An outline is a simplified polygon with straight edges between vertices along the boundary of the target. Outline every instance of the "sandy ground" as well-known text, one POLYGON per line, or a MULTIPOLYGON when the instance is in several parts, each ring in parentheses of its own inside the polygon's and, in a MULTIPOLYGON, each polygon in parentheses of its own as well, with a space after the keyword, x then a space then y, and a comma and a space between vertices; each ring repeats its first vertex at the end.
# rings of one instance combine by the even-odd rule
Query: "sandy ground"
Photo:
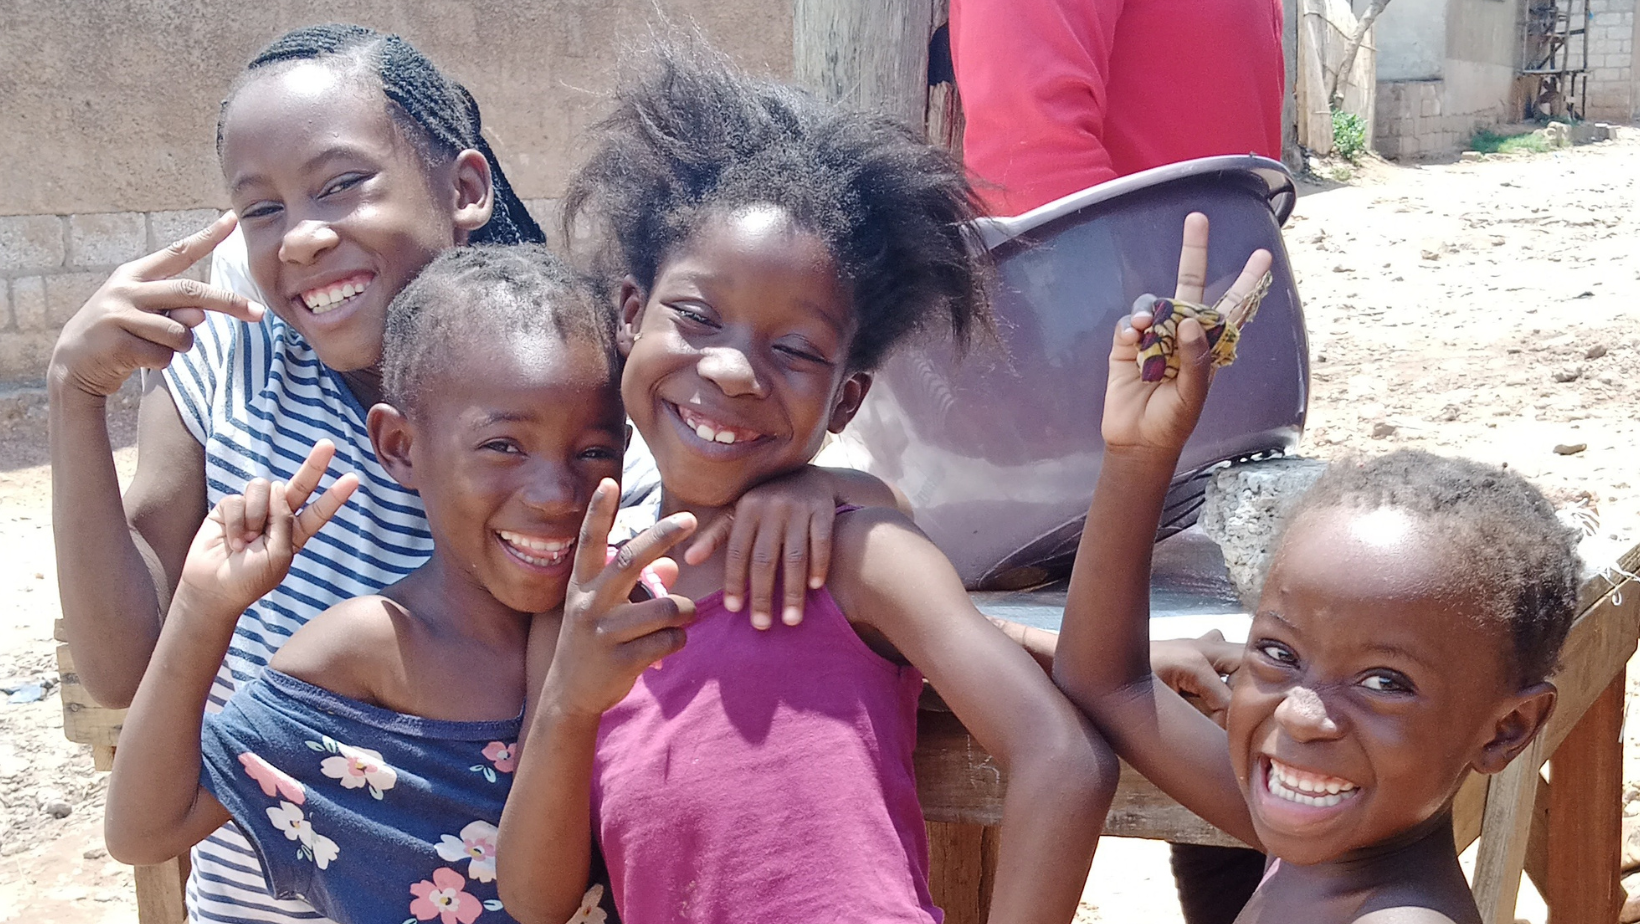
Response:
MULTIPOLYGON (((1615 141, 1557 153, 1467 163, 1409 166, 1372 162, 1346 183, 1307 187, 1286 234, 1305 300, 1315 362, 1310 423, 1301 451, 1322 458, 1411 446, 1502 462, 1545 485, 1561 502, 1580 502, 1599 513, 1601 540, 1613 550, 1640 534, 1639 422, 1632 410, 1640 393, 1640 185, 1640 130, 1623 130, 1615 141)), ((89 755, 61 738, 61 704, 53 690, 40 703, 0 706, 0 921, 85 923, 135 920, 131 876, 103 852, 99 828, 105 777, 92 771, 89 755), (41 803, 62 800, 72 809, 60 820, 43 810, 41 803)), ((0 677, 55 681, 51 626, 57 613, 42 413, 0 424, 0 677)), ((1100 848, 1079 922, 1179 922, 1163 844, 1108 839, 1100 848)), ((1626 726, 1626 780, 1640 784, 1639 722, 1626 726)), ((122 470, 134 463, 131 413, 115 413, 122 470)), ((1543 924, 1542 904, 1527 884, 1518 910, 1526 920, 1543 924)))

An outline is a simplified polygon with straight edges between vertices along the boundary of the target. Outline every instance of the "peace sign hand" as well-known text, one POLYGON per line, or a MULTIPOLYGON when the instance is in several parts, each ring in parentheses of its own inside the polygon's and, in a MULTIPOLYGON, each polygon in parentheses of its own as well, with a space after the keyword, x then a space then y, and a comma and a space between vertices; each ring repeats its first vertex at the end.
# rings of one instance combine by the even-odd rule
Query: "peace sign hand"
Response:
POLYGON ((50 379, 90 396, 105 397, 115 392, 138 368, 159 369, 166 367, 177 352, 186 352, 193 344, 191 329, 204 321, 207 311, 218 311, 248 322, 259 321, 265 309, 239 295, 178 275, 209 253, 232 232, 237 218, 229 211, 202 230, 163 249, 120 266, 63 327, 52 356, 50 379))
POLYGON ((236 615, 283 582, 297 553, 337 512, 358 486, 358 477, 350 472, 340 477, 310 505, 303 507, 334 456, 334 445, 327 440, 317 443, 289 484, 257 478, 248 483, 243 494, 224 497, 201 524, 184 563, 177 594, 213 613, 236 615))
MULTIPOLYGON (((1176 459, 1197 423, 1210 386, 1213 371, 1207 335, 1195 319, 1183 319, 1177 327, 1177 346, 1180 362, 1176 379, 1145 383, 1136 362, 1140 336, 1151 324, 1150 299, 1140 298, 1131 314, 1120 321, 1113 339, 1102 429, 1107 452, 1134 452, 1176 459)), ((1199 303, 1203 297, 1207 267, 1209 225, 1205 214, 1193 213, 1186 218, 1175 299, 1199 303)), ((1255 290, 1273 262, 1269 252, 1261 249, 1252 253, 1226 299, 1231 304, 1255 290)))
POLYGON ((693 533, 697 522, 691 513, 667 517, 623 546, 606 563, 607 541, 617 510, 619 491, 613 480, 605 479, 592 496, 579 537, 557 646, 543 686, 542 708, 593 720, 625 698, 645 668, 683 647, 686 639, 683 627, 694 620, 694 602, 685 596, 669 595, 634 603, 628 601, 647 568, 659 575, 663 583, 676 579, 677 565, 662 555, 693 533))

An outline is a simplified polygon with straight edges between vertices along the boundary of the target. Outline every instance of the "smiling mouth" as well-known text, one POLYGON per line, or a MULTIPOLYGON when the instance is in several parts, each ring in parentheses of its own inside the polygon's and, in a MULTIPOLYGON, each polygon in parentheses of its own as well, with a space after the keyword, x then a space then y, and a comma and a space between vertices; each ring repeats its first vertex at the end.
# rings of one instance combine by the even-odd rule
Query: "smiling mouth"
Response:
POLYGON ((1350 781, 1340 778, 1298 769, 1281 763, 1271 758, 1266 758, 1267 769, 1263 776, 1268 793, 1277 799, 1318 808, 1329 808, 1337 806, 1359 794, 1359 787, 1350 781))
POLYGON ((763 434, 748 429, 736 427, 717 421, 684 407, 674 404, 672 406, 687 428, 691 430, 701 441, 727 445, 731 445, 750 442, 762 438, 763 434))
POLYGON ((368 288, 375 278, 374 274, 366 272, 356 274, 340 281, 311 289, 300 293, 299 298, 313 315, 322 315, 348 305, 368 288))
POLYGON ((497 531, 496 534, 509 553, 527 564, 542 568, 549 568, 561 565, 570 557, 576 543, 575 539, 552 539, 530 536, 508 531, 497 531))

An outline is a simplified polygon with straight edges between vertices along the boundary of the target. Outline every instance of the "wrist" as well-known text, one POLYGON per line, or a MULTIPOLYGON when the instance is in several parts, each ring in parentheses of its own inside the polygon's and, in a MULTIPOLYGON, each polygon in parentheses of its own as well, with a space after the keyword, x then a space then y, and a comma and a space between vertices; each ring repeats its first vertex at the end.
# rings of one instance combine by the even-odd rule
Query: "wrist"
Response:
POLYGON ((87 390, 78 383, 75 377, 66 366, 53 359, 48 367, 46 379, 48 402, 55 407, 70 407, 77 410, 95 411, 101 413, 106 407, 107 395, 87 390))
POLYGON ((203 589, 183 580, 173 593, 166 620, 202 621, 214 624, 225 621, 234 622, 247 606, 227 599, 221 594, 203 589))
POLYGON ((1106 446, 1101 471, 1131 477, 1170 482, 1181 458, 1182 449, 1168 449, 1138 446, 1106 446))

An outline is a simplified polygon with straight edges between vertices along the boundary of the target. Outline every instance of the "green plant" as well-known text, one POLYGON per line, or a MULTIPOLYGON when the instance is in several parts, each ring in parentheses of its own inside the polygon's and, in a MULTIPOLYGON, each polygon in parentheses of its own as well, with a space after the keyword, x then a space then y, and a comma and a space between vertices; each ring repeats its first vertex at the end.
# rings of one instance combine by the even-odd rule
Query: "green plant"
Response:
POLYGON ((1367 149, 1366 122, 1358 115, 1335 108, 1332 112, 1333 144, 1336 153, 1352 163, 1357 161, 1367 149))
POLYGON ((1525 133, 1510 135, 1502 135, 1485 129, 1476 132, 1470 140, 1469 149, 1483 153, 1545 153, 1551 149, 1543 137, 1534 133, 1525 133))

